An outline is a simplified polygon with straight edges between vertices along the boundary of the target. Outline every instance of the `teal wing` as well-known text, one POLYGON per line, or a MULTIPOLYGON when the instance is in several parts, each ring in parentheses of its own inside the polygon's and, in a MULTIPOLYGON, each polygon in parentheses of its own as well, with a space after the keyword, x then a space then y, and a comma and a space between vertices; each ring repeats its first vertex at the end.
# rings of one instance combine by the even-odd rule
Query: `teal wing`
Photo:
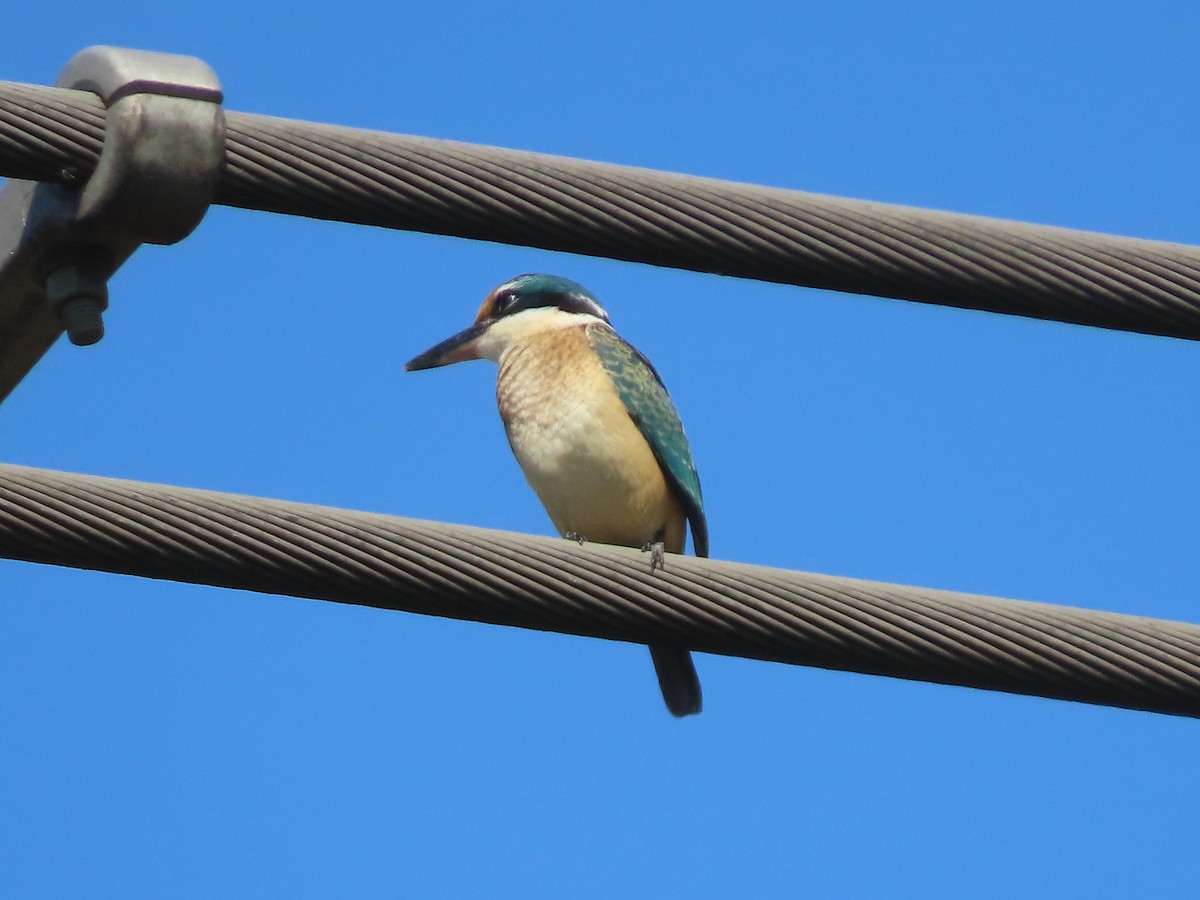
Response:
POLYGON ((621 338, 607 325, 596 324, 586 327, 589 340, 614 384, 631 417, 648 443, 667 477, 668 482, 685 511, 691 530, 696 556, 708 557, 708 533, 699 479, 679 416, 656 370, 644 356, 621 338))

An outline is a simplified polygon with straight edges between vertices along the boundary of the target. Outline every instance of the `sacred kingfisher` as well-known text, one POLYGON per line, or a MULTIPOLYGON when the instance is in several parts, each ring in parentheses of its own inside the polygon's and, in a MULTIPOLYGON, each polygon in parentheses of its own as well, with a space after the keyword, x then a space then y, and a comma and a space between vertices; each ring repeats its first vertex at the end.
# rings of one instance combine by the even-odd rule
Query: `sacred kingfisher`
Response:
MULTIPOLYGON (((473 325, 407 362, 406 371, 426 369, 474 359, 488 359, 500 365, 496 389, 499 411, 514 455, 557 530, 565 537, 652 550, 651 567, 663 564, 663 550, 682 554, 689 523, 695 554, 708 556, 708 534, 698 476, 678 414, 656 370, 644 356, 615 333, 603 308, 585 288, 569 279, 545 274, 524 274, 498 285, 484 300, 473 325)), ((671 714, 679 717, 701 712, 701 688, 689 650, 683 647, 651 645, 650 652, 665 702, 671 714)))

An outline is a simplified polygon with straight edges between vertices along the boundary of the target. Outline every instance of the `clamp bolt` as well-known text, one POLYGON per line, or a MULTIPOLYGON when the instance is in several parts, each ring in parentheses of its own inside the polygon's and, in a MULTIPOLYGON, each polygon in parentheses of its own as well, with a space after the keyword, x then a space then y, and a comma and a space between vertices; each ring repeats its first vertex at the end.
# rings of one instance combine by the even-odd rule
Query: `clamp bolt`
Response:
POLYGON ((53 270, 46 277, 46 293, 50 306, 60 317, 71 343, 77 346, 95 345, 104 335, 102 312, 108 307, 108 291, 106 274, 103 269, 93 264, 72 262, 53 270))

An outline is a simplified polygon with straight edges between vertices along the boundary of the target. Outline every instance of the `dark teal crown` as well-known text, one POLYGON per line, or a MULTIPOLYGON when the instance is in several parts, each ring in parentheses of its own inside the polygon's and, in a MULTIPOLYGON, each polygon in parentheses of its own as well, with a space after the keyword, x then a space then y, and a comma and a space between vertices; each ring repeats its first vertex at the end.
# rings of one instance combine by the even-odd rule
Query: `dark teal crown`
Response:
POLYGON ((567 312, 589 314, 608 323, 608 316, 594 296, 583 286, 569 279, 550 274, 530 273, 518 276, 498 286, 491 294, 491 318, 500 318, 527 309, 555 307, 567 312))

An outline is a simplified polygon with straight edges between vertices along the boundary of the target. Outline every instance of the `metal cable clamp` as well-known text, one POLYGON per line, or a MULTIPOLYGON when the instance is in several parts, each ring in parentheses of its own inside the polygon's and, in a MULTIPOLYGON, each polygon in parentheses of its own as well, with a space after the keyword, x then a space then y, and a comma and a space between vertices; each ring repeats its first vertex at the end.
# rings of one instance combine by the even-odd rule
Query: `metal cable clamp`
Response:
POLYGON ((64 68, 55 86, 97 93, 106 106, 105 140, 97 166, 83 185, 67 186, 46 182, 9 181, 0 192, 0 399, 6 396, 64 330, 75 345, 95 344, 104 334, 102 315, 108 304, 107 280, 141 243, 172 244, 187 236, 201 220, 211 203, 225 160, 225 125, 221 89, 214 71, 198 58, 96 45, 80 52, 64 68))

